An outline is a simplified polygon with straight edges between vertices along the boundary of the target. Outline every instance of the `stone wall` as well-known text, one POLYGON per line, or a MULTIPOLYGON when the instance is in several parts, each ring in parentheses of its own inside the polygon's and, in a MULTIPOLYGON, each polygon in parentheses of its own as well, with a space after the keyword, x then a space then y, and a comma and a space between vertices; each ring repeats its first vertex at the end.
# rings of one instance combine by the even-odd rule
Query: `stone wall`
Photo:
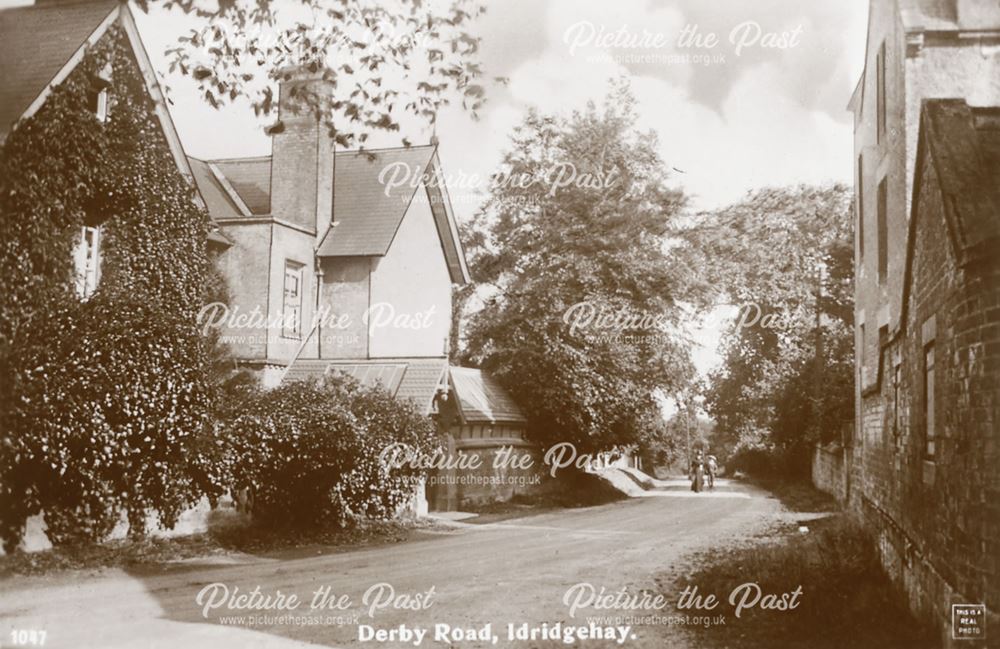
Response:
POLYGON ((811 476, 813 483, 816 488, 835 497, 838 501, 844 503, 847 497, 846 486, 845 463, 845 449, 837 443, 825 446, 816 444, 813 451, 811 476))
POLYGON ((449 448, 451 457, 462 463, 459 467, 432 472, 427 481, 427 495, 431 510, 445 511, 497 502, 507 502, 518 496, 537 495, 549 487, 548 475, 542 462, 541 451, 536 445, 525 441, 513 430, 514 434, 501 437, 487 437, 473 438, 450 435, 449 448), (531 461, 528 467, 516 466, 516 460, 529 455, 531 461), (469 467, 470 458, 475 458, 476 468, 469 467), (506 462, 506 458, 514 458, 512 462, 506 462))

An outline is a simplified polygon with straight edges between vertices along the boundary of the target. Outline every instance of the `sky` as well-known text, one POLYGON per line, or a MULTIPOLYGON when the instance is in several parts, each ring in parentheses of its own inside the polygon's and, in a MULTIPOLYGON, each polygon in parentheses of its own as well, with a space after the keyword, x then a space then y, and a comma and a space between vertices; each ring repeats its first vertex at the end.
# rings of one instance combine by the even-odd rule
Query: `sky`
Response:
MULTIPOLYGON (((488 102, 477 121, 457 107, 447 109, 439 116, 437 132, 446 177, 487 179, 501 159, 509 135, 531 106, 546 112, 565 113, 604 96, 610 79, 627 76, 637 98, 640 127, 657 131, 662 159, 675 170, 674 181, 690 196, 692 209, 710 209, 736 201, 750 189, 771 185, 852 180, 852 121, 846 105, 863 65, 867 0, 500 0, 492 0, 472 29, 482 38, 482 61, 486 75, 508 77, 508 86, 488 86, 488 102)), ((263 129, 274 117, 258 121, 245 103, 214 110, 198 97, 192 80, 166 74, 164 50, 192 26, 193 17, 155 9, 148 14, 134 11, 145 45, 169 92, 173 119, 188 154, 207 159, 270 154, 270 142, 263 129)), ((708 326, 697 335, 703 346, 695 354, 696 364, 703 372, 717 362, 718 326, 708 326)), ((458 219, 468 219, 477 208, 483 192, 467 184, 450 192, 458 219)), ((429 131, 407 130, 374 140, 374 146, 397 146, 404 135, 416 144, 429 141, 429 131)), ((0 0, 0 6, 25 2, 0 0)))

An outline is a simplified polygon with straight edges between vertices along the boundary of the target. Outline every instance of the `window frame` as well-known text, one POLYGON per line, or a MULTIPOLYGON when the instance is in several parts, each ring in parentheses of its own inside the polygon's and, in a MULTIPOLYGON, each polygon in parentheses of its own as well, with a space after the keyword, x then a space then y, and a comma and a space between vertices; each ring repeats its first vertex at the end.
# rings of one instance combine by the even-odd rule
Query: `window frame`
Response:
POLYGON ((935 345, 933 340, 923 346, 923 370, 922 393, 923 427, 923 453, 925 460, 934 461, 937 456, 937 442, 935 396, 936 376, 935 345))
POLYGON ((877 272, 878 282, 881 286, 886 282, 888 273, 888 190, 887 177, 883 176, 878 185, 877 206, 877 272))
POLYGON ((885 140, 886 126, 886 117, 887 113, 886 108, 886 73, 887 69, 886 60, 886 43, 883 39, 876 56, 876 126, 877 142, 881 143, 885 140))
POLYGON ((282 338, 301 339, 303 334, 302 327, 302 315, 304 304, 304 292, 305 264, 286 258, 284 266, 282 290, 282 338), (296 285, 296 294, 289 296, 289 278, 294 278, 296 285), (289 317, 289 310, 293 310, 295 314, 294 318, 289 317), (297 300, 297 304, 293 304, 292 300, 297 300))
POLYGON ((866 327, 865 323, 861 323, 858 325, 859 333, 859 368, 861 375, 861 383, 863 384, 865 379, 866 363, 866 327))
POLYGON ((902 391, 902 373, 901 364, 894 362, 892 384, 893 394, 893 432, 894 438, 898 440, 901 431, 900 402, 902 391))
POLYGON ((102 263, 101 246, 103 226, 99 225, 81 225, 76 243, 73 249, 74 277, 74 287, 77 297, 84 301, 89 300, 96 292, 100 284, 102 263))
POLYGON ((97 92, 95 114, 99 122, 106 123, 109 117, 108 104, 109 100, 107 88, 102 88, 97 92))
POLYGON ((864 232, 864 186, 863 163, 863 154, 859 154, 857 160, 857 190, 856 194, 857 214, 858 230, 857 228, 858 246, 858 258, 859 264, 863 263, 865 247, 864 232))

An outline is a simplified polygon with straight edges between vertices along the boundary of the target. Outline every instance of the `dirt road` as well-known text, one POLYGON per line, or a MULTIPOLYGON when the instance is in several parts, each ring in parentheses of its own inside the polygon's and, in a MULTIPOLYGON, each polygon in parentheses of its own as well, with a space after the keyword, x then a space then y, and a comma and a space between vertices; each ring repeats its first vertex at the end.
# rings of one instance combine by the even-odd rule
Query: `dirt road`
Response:
MULTIPOLYGON (((714 493, 692 494, 680 480, 644 497, 603 506, 552 513, 486 525, 466 525, 401 544, 306 558, 265 559, 253 557, 231 559, 229 565, 189 565, 151 575, 109 571, 96 575, 65 574, 42 578, 17 578, 0 582, 1 648, 19 646, 20 631, 45 631, 45 647, 102 648, 176 647, 182 648, 328 646, 501 646, 529 647, 565 644, 542 640, 541 629, 587 626, 592 616, 672 616, 677 595, 664 575, 682 576, 690 567, 690 553, 752 533, 782 516, 780 504, 762 491, 723 481, 714 493), (632 608, 597 609, 593 597, 602 589, 632 608), (508 639, 509 623, 517 630, 536 629, 536 639, 508 639), (643 593, 667 593, 666 606, 641 601, 643 593), (484 636, 464 639, 454 634, 471 632, 484 636), (259 587, 258 596, 238 600, 259 587), (296 607, 287 599, 293 594, 300 600, 296 607), (415 644, 421 628, 427 634, 415 644)), ((620 646, 615 639, 588 640, 583 646, 674 647, 681 642, 677 627, 662 620, 655 624, 606 623, 606 627, 630 626, 620 646)), ((613 606, 613 596, 600 601, 613 606)))

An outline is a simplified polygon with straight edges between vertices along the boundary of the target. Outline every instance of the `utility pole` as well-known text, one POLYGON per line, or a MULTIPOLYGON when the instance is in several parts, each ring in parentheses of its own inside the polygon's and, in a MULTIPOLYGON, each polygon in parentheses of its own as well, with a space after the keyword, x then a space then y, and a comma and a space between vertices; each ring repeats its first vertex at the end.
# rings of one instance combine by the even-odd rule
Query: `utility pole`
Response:
POLYGON ((679 402, 684 409, 684 417, 687 447, 687 462, 686 467, 690 467, 692 457, 691 454, 691 442, 690 419, 690 411, 687 406, 686 401, 682 401, 679 396, 679 402))
POLYGON ((817 434, 822 438, 821 421, 823 386, 823 369, 824 365, 823 338, 821 326, 821 303, 824 268, 822 257, 817 262, 816 272, 815 303, 815 340, 814 344, 815 364, 814 386, 815 390, 813 413, 814 424, 817 430, 817 434))

